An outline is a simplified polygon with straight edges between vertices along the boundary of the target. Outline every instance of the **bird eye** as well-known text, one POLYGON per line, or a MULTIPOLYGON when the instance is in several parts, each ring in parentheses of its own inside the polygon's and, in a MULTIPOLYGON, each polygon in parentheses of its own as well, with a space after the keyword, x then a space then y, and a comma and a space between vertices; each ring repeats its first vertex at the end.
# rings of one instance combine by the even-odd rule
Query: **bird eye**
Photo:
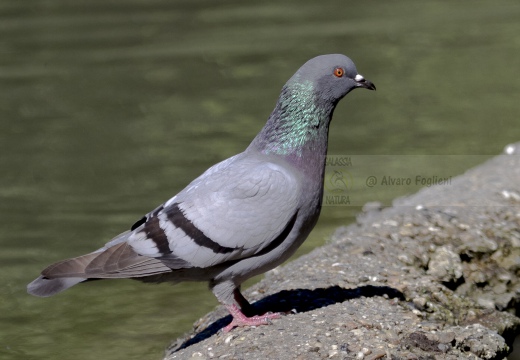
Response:
POLYGON ((338 67, 339 68, 335 68, 334 73, 335 76, 338 77, 342 77, 344 75, 344 71, 343 69, 338 67))

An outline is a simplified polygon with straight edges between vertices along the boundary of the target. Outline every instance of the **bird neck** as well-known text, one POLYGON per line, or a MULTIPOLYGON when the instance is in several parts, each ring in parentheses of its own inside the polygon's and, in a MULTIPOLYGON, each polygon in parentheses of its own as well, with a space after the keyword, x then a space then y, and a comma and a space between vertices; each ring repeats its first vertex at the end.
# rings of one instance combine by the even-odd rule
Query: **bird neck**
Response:
POLYGON ((307 165, 315 157, 324 159, 327 151, 328 135, 329 126, 335 104, 325 103, 320 103, 311 82, 287 83, 282 90, 278 101, 265 126, 253 141, 249 147, 267 155, 276 155, 286 158, 289 162, 307 165))

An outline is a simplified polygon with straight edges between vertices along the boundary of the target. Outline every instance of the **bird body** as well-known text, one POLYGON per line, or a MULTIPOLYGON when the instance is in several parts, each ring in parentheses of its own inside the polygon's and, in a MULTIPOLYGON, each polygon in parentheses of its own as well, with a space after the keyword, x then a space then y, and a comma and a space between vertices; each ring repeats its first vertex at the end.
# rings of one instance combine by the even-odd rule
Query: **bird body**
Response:
POLYGON ((127 231, 117 236, 101 248, 89 254, 55 263, 42 271, 41 276, 28 285, 28 293, 38 296, 51 296, 76 284, 90 279, 131 278, 149 282, 207 281, 218 300, 228 308, 234 319, 226 330, 239 326, 265 324, 267 318, 276 318, 277 314, 247 317, 242 312, 248 310, 249 304, 240 292, 240 284, 251 277, 266 272, 288 259, 304 241, 318 220, 321 208, 329 126, 336 103, 351 90, 358 87, 375 90, 375 86, 358 74, 352 61, 344 55, 324 55, 308 60, 283 87, 277 103, 266 124, 245 151, 211 167, 176 195, 146 215, 127 231))

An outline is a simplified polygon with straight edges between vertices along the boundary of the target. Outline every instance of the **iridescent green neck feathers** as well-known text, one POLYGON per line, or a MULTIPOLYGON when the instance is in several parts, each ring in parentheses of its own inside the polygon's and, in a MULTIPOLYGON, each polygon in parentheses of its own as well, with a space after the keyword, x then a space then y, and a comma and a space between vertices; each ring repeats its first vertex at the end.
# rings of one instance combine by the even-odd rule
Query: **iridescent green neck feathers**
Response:
POLYGON ((279 99, 267 123, 251 144, 257 150, 267 154, 302 156, 305 149, 319 151, 314 147, 326 147, 328 129, 334 105, 320 102, 313 81, 300 81, 296 75, 283 88, 279 99))

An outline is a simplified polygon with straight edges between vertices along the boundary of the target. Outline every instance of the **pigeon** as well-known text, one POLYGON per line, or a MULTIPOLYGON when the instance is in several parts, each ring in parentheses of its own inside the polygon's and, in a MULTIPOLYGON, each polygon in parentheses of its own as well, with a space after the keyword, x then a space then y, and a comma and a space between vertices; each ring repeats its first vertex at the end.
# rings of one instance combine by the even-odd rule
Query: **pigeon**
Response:
POLYGON ((125 231, 94 252, 55 263, 44 269, 39 277, 27 286, 27 293, 46 298, 80 283, 92 280, 129 278, 154 283, 192 281, 208 281, 209 287, 220 303, 226 307, 232 316, 232 322, 223 329, 227 332, 236 327, 264 325, 281 316, 278 312, 252 316, 252 308, 240 291, 241 284, 246 280, 276 267, 289 258, 308 236, 318 220, 322 204, 325 165, 328 143, 328 131, 334 110, 339 101, 353 89, 360 88, 375 90, 375 85, 358 73, 352 60, 341 53, 318 56, 306 62, 284 85, 274 109, 263 128, 244 151, 211 167, 176 195, 144 216, 125 231))

